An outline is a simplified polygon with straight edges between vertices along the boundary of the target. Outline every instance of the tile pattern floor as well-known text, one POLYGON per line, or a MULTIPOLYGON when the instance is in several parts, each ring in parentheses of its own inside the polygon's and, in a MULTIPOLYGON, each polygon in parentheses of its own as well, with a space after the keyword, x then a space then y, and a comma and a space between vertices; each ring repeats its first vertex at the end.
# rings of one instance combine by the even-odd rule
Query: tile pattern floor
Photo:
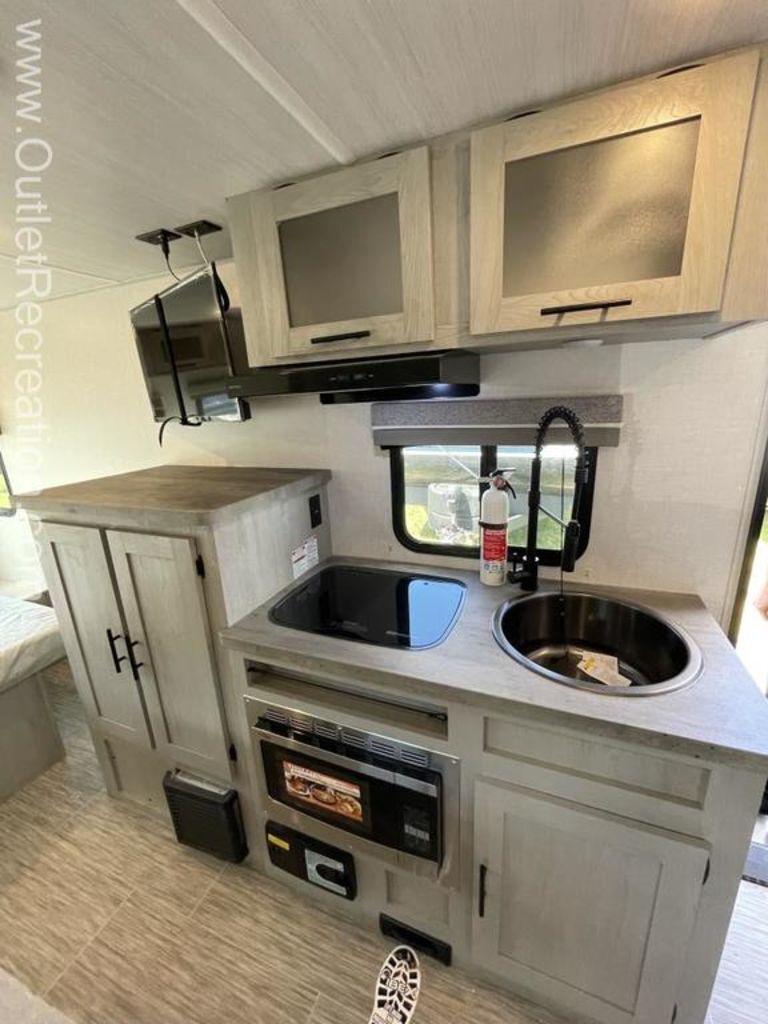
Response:
MULTIPOLYGON (((135 806, 105 797, 96 760, 65 665, 48 674, 50 693, 69 756, 0 807, 0 964, 78 1024, 303 1024, 364 1024, 368 1020, 374 979, 390 943, 383 938, 344 923, 300 899, 292 891, 245 869, 223 864, 177 845, 165 821, 135 806)), ((768 1003, 768 890, 744 884, 708 1024, 763 1024, 768 1003)), ((424 961, 424 984, 416 1022, 430 1024, 470 1020, 475 1024, 556 1024, 555 1018, 541 1009, 476 984, 461 973, 424 961)))

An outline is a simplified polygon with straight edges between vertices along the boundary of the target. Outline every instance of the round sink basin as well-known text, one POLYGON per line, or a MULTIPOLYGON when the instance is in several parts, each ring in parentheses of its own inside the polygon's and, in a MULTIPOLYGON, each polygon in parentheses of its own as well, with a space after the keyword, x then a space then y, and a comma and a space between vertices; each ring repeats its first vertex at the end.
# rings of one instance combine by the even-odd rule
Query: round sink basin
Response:
POLYGON ((698 647, 682 630, 645 608, 584 593, 543 592, 507 601, 498 608, 493 618, 493 635, 504 651, 521 664, 553 681, 602 694, 624 696, 645 696, 672 691, 692 683, 701 671, 702 657, 698 647), (608 685, 595 679, 595 673, 611 672, 610 665, 624 678, 622 685, 608 685), (603 659, 603 655, 615 658, 616 662, 603 659))

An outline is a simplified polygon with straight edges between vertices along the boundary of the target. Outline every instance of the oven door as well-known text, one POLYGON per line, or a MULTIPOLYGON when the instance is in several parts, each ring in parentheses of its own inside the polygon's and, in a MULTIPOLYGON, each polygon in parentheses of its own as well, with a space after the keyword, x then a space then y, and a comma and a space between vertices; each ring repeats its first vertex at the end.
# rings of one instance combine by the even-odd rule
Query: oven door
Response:
POLYGON ((391 767, 320 749, 293 739, 279 736, 257 726, 252 730, 258 735, 267 790, 271 800, 373 842, 440 865, 443 853, 442 790, 440 773, 429 771, 413 772, 395 763, 391 767))

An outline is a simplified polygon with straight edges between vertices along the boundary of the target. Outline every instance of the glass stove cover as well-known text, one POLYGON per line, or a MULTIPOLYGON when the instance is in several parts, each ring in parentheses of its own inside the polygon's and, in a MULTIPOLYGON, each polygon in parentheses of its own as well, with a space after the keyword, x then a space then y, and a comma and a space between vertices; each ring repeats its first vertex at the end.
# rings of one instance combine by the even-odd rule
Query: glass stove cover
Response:
POLYGON ((435 646, 445 640, 459 617, 467 587, 459 581, 430 576, 344 566, 333 566, 322 570, 292 591, 270 610, 269 617, 275 623, 300 630, 385 646, 419 649, 435 646))

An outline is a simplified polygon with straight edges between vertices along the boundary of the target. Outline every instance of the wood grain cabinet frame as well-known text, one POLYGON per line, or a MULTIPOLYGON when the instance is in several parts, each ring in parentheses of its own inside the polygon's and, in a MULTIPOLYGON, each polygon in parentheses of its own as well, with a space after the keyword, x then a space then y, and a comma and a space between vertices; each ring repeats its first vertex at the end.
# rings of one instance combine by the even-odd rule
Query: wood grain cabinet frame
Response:
MULTIPOLYGON (((694 314, 716 314, 721 307, 760 53, 752 50, 673 74, 647 79, 552 107, 525 118, 494 125, 474 132, 471 139, 470 328, 473 334, 551 328, 577 324, 609 322, 694 314), (525 295, 504 284, 505 184, 508 164, 599 143, 685 122, 698 124, 679 272, 635 280, 581 281, 525 295), (542 313, 547 310, 586 305, 593 309, 542 313)), ((614 231, 622 231, 622 196, 630 196, 637 185, 630 172, 618 187, 613 174, 612 191, 604 203, 615 216, 614 231)), ((578 226, 586 242, 582 255, 588 267, 591 249, 605 243, 605 223, 610 217, 578 226)), ((548 241, 558 247, 557 215, 547 218, 548 241)), ((665 220, 662 203, 652 215, 665 220)), ((558 194, 555 188, 550 203, 557 205, 558 194)))
POLYGON ((228 200, 229 217, 237 263, 251 366, 309 354, 333 359, 336 353, 430 341, 434 336, 433 261, 429 147, 423 146, 280 188, 241 195, 228 200), (291 326, 279 226, 289 220, 389 195, 397 196, 402 287, 402 310, 375 315, 291 326), (359 334, 363 336, 313 343, 313 339, 359 334))

